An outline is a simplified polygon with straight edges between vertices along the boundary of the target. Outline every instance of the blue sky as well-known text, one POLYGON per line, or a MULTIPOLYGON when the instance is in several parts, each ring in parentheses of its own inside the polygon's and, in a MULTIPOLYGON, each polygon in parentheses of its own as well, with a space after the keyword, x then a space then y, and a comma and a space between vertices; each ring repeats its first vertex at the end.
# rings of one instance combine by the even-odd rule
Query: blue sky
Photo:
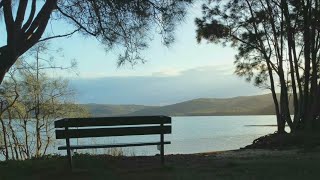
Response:
POLYGON ((84 78, 72 79, 71 84, 78 92, 78 97, 81 103, 86 103, 92 102, 102 104, 106 103, 111 104, 132 104, 155 105, 166 105, 197 98, 205 98, 210 97, 219 98, 239 96, 260 94, 263 91, 251 85, 250 85, 232 74, 228 67, 220 65, 205 65, 207 66, 198 67, 181 71, 175 74, 160 73, 154 73, 153 75, 139 76, 109 76, 97 78, 92 78, 88 79, 84 78))
MULTIPOLYGON (((160 37, 155 34, 154 40, 150 42, 150 47, 142 53, 147 61, 143 64, 139 64, 134 66, 128 65, 117 68, 118 48, 112 51, 106 52, 103 45, 93 38, 84 36, 80 34, 76 34, 69 38, 63 38, 52 40, 51 45, 55 48, 63 48, 64 57, 57 58, 57 64, 64 64, 68 63, 70 59, 76 59, 78 63, 78 74, 67 72, 61 72, 57 75, 70 79, 71 86, 78 92, 77 101, 81 103, 131 104, 161 105, 175 103, 201 97, 228 97, 261 94, 268 91, 259 89, 241 79, 233 74, 234 67, 233 64, 235 52, 233 49, 219 45, 209 44, 205 42, 198 44, 196 40, 196 30, 194 19, 201 16, 201 11, 200 4, 196 4, 190 9, 187 17, 183 23, 177 26, 176 33, 176 41, 169 48, 162 45, 160 37)), ((72 26, 62 22, 52 22, 47 29, 46 34, 59 34, 72 31, 72 26)), ((4 42, 2 38, 0 42, 4 42)))
MULTIPOLYGON (((154 40, 150 42, 150 47, 142 53, 147 61, 145 64, 139 64, 133 67, 129 65, 117 68, 117 58, 119 49, 115 49, 112 51, 106 52, 103 45, 93 38, 91 37, 85 37, 78 34, 71 37, 52 41, 55 46, 63 47, 66 57, 70 58, 74 58, 78 60, 79 64, 80 77, 88 78, 91 77, 116 76, 137 75, 151 75, 156 72, 167 71, 179 71, 197 67, 200 66, 222 64, 228 66, 232 66, 235 52, 233 49, 218 45, 208 44, 205 42, 198 44, 196 40, 196 27, 194 22, 195 18, 201 16, 201 10, 199 3, 192 8, 190 8, 188 15, 184 22, 177 26, 176 35, 176 41, 169 48, 162 45, 160 36, 154 33, 154 40)), ((71 27, 64 23, 56 23, 48 29, 47 33, 53 33, 58 34, 61 32, 72 31, 71 27)))

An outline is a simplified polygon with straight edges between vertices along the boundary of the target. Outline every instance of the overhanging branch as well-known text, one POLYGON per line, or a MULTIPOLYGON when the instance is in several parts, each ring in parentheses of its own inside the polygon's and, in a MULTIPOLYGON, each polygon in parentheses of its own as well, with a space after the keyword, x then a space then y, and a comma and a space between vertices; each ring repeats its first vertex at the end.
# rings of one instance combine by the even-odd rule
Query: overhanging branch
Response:
POLYGON ((82 24, 81 26, 81 22, 80 24, 76 19, 69 15, 64 12, 57 6, 57 10, 64 16, 70 19, 79 26, 79 28, 83 30, 87 33, 93 36, 97 36, 97 34, 89 31, 90 30, 87 30, 82 24))
POLYGON ((22 32, 24 32, 28 29, 31 24, 35 14, 36 8, 36 0, 32 0, 31 9, 29 17, 27 21, 23 26, 22 28, 22 32))
POLYGON ((57 35, 45 38, 39 40, 38 42, 46 41, 52 39, 58 38, 71 36, 72 35, 80 30, 82 28, 79 28, 69 33, 61 35, 57 35))
POLYGON ((3 4, 4 0, 2 0, 0 3, 0 10, 2 8, 4 3, 3 4))

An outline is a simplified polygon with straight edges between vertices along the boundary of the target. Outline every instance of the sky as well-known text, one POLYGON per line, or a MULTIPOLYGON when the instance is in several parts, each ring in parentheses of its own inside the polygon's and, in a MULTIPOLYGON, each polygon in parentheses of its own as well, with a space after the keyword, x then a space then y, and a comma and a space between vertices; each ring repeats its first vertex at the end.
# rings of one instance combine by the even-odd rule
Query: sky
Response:
MULTIPOLYGON (((194 21, 196 17, 201 17, 201 5, 197 4, 188 10, 188 14, 184 22, 177 26, 175 34, 175 41, 169 48, 162 45, 160 36, 154 33, 154 40, 150 42, 150 47, 142 53, 147 62, 135 66, 127 65, 117 68, 118 49, 106 52, 104 46, 92 37, 84 36, 80 34, 76 34, 68 38, 55 39, 50 41, 51 47, 63 49, 63 57, 56 57, 56 64, 67 64, 72 58, 78 62, 77 73, 68 71, 55 73, 54 76, 61 76, 70 80, 70 86, 75 89, 77 93, 76 100, 79 103, 124 104, 163 105, 176 103, 197 98, 222 98, 262 94, 268 91, 260 89, 233 74, 234 68, 233 62, 236 51, 232 48, 203 42, 199 44, 196 40, 196 27, 194 21)), ((45 34, 60 34, 64 32, 71 32, 74 28, 64 22, 54 22, 49 24, 45 34)))
POLYGON ((152 74, 154 75, 136 76, 108 76, 88 79, 82 78, 72 80, 71 85, 77 89, 81 102, 85 103, 92 102, 102 104, 106 103, 111 104, 132 104, 155 105, 166 105, 193 99, 198 98, 221 98, 239 96, 260 94, 262 91, 247 83, 230 73, 229 68, 221 65, 205 66, 197 67, 180 71, 169 75, 162 72, 152 74))

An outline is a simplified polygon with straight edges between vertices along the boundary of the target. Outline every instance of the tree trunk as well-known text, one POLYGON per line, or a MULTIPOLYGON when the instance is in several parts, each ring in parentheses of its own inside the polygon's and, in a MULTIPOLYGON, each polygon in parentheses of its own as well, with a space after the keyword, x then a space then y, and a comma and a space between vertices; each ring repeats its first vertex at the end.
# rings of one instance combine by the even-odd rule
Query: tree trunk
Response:
POLYGON ((300 114, 299 109, 299 101, 297 91, 296 85, 296 81, 295 77, 293 60, 292 55, 292 46, 289 44, 292 44, 288 42, 289 54, 290 72, 292 85, 293 95, 294 101, 293 99, 294 105, 294 113, 293 128, 292 126, 291 131, 294 131, 296 128, 297 123, 299 119, 300 114))
POLYGON ((11 156, 14 161, 15 159, 13 147, 13 143, 12 145, 11 140, 9 134, 7 134, 8 138, 7 136, 9 146, 11 151, 11 156))
POLYGON ((9 160, 9 155, 8 144, 6 134, 7 134, 6 129, 6 125, 5 127, 4 121, 1 117, 0 120, 2 128, 3 137, 4 143, 5 155, 5 159, 8 160, 9 160))
POLYGON ((39 119, 36 119, 36 157, 40 157, 41 153, 40 151, 41 151, 42 142, 41 141, 41 136, 40 129, 41 131, 39 119))
MULTIPOLYGON (((50 129, 49 125, 50 126, 49 122, 48 121, 50 120, 47 120, 45 124, 45 128, 47 141, 43 152, 43 155, 45 155, 49 146, 51 143, 50 129)), ((43 119, 44 121, 46 120, 44 119, 43 119)))
POLYGON ((275 90, 273 75, 272 69, 269 61, 267 61, 268 72, 269 74, 271 89, 273 99, 275 107, 276 116, 277 120, 277 132, 280 133, 284 133, 285 131, 285 123, 283 123, 283 119, 281 117, 279 109, 279 105, 275 90))
POLYGON ((11 67, 16 61, 18 57, 16 56, 12 53, 10 53, 8 46, 2 46, 4 47, 0 47, 0 64, 1 62, 0 71, 0 84, 1 84, 4 78, 6 73, 8 72, 11 67))
POLYGON ((11 139, 12 137, 14 147, 13 147, 16 157, 17 160, 21 159, 19 157, 19 152, 18 150, 20 145, 19 143, 18 136, 17 138, 16 134, 12 125, 12 116, 10 110, 6 111, 8 112, 8 118, 9 122, 8 125, 11 132, 11 139))
POLYGON ((299 77, 295 77, 295 71, 294 64, 293 59, 294 61, 293 54, 293 48, 295 48, 294 45, 292 28, 290 22, 290 17, 288 11, 288 6, 285 0, 282 0, 282 7, 284 12, 283 12, 286 18, 285 19, 287 20, 285 20, 287 27, 287 35, 288 39, 287 42, 289 59, 290 69, 290 73, 291 77, 292 87, 294 102, 294 114, 293 127, 291 128, 291 132, 292 131, 296 128, 295 125, 298 120, 300 112, 299 111, 299 104, 298 99, 296 82, 296 78, 299 79, 299 77))
POLYGON ((295 33, 292 26, 291 25, 291 18, 289 12, 288 4, 286 0, 281 0, 281 8, 283 12, 284 18, 285 16, 285 21, 287 28, 287 39, 288 51, 290 67, 290 71, 292 83, 292 87, 294 100, 294 112, 293 129, 290 130, 295 130, 298 128, 301 117, 302 106, 303 98, 302 100, 303 95, 302 94, 303 92, 301 84, 300 75, 298 67, 299 67, 297 55, 296 51, 295 38, 295 33), (298 92, 299 94, 299 99, 298 96, 298 92))
POLYGON ((23 123, 24 123, 23 129, 24 129, 25 142, 26 154, 28 159, 30 159, 30 155, 29 144, 29 137, 28 133, 27 129, 28 131, 27 125, 27 121, 25 118, 23 123))
POLYGON ((317 107, 317 95, 318 75, 318 68, 317 59, 318 47, 316 47, 320 44, 316 41, 316 31, 317 27, 316 26, 318 19, 319 18, 315 16, 318 14, 318 1, 315 1, 315 5, 314 3, 315 8, 313 8, 309 11, 312 11, 311 22, 311 37, 314 37, 312 38, 311 39, 311 55, 312 71, 310 83, 311 83, 310 94, 310 103, 311 107, 310 116, 311 116, 310 123, 312 127, 314 127, 316 116, 317 107))
POLYGON ((0 67, 0 84, 1 84, 4 78, 6 73, 7 73, 7 69, 2 67, 0 67))
POLYGON ((309 130, 311 127, 310 106, 309 99, 310 99, 309 95, 310 75, 310 68, 311 70, 310 63, 311 43, 310 38, 311 40, 310 33, 310 21, 309 17, 310 13, 310 3, 311 2, 307 1, 307 5, 303 4, 303 16, 304 22, 303 27, 303 31, 304 51, 304 58, 305 62, 304 67, 305 65, 304 88, 304 95, 303 106, 304 104, 303 113, 303 119, 304 129, 309 130))
MULTIPOLYGON (((317 125, 320 126, 320 121, 319 123, 320 119, 320 107, 319 109, 320 105, 320 81, 317 88, 316 107, 315 105, 316 109, 316 119, 315 117, 317 125)), ((315 127, 318 128, 320 127, 315 127)))

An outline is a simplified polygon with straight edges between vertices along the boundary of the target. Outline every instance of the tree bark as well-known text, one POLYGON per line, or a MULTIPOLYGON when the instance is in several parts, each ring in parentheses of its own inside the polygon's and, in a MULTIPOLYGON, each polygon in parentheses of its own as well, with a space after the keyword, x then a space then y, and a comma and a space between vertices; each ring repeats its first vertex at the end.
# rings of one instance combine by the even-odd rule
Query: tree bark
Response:
POLYGON ((19 57, 37 43, 43 34, 46 28, 52 12, 57 6, 57 0, 46 0, 43 6, 40 10, 35 18, 34 17, 36 2, 35 0, 32 0, 31 13, 26 23, 22 27, 22 23, 23 23, 27 5, 28 1, 20 1, 16 16, 16 20, 14 20, 12 6, 11 1, 7 0, 3 2, 3 13, 7 35, 7 45, 0 48, 0 85, 4 78, 7 71, 9 70, 19 57))
POLYGON ((310 1, 307 1, 307 5, 303 4, 303 16, 304 22, 303 27, 303 31, 304 51, 304 58, 305 62, 304 67, 305 65, 304 90, 304 94, 303 107, 304 105, 303 112, 303 119, 304 129, 308 131, 309 128, 311 128, 311 124, 309 100, 310 99, 309 95, 310 75, 310 53, 311 49, 310 34, 310 18, 309 20, 310 12, 310 1))
POLYGON ((268 72, 269 74, 271 89, 273 99, 275 107, 276 116, 277 120, 277 132, 280 133, 284 133, 285 131, 285 122, 281 117, 281 115, 279 109, 279 105, 277 97, 275 90, 273 74, 273 72, 269 61, 267 61, 268 72))
POLYGON ((24 129, 25 143, 26 155, 29 160, 30 156, 29 143, 29 138, 27 125, 27 121, 26 119, 22 120, 24 121, 23 124, 24 122, 23 129, 24 129))
POLYGON ((0 64, 1 62, 0 71, 0 84, 1 84, 4 78, 6 73, 8 72, 11 67, 15 62, 17 59, 17 58, 10 50, 8 46, 4 46, 0 47, 0 64))

